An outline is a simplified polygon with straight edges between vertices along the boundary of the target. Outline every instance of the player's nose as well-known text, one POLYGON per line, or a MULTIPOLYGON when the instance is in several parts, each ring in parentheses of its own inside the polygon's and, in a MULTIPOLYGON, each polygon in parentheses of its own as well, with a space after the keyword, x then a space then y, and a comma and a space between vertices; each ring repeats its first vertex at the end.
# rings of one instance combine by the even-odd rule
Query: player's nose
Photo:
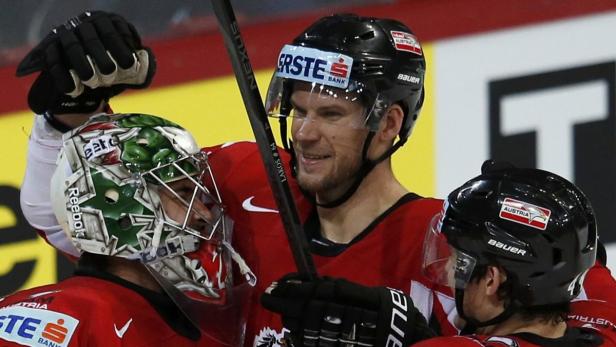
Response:
POLYGON ((294 130, 293 136, 295 141, 313 141, 318 140, 320 132, 320 123, 311 117, 306 117, 300 120, 294 120, 294 130))

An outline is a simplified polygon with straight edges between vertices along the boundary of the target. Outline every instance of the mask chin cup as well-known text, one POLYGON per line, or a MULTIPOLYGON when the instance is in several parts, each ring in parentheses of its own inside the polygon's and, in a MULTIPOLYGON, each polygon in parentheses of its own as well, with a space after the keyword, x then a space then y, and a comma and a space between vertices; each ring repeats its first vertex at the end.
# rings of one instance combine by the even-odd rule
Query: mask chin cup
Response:
POLYGON ((149 264, 145 264, 145 266, 153 277, 158 283, 162 289, 171 299, 186 317, 205 335, 209 338, 226 346, 238 346, 243 344, 243 334, 240 333, 245 330, 247 315, 247 311, 253 287, 249 283, 245 282, 225 289, 223 297, 210 300, 197 298, 177 288, 160 274, 149 264))

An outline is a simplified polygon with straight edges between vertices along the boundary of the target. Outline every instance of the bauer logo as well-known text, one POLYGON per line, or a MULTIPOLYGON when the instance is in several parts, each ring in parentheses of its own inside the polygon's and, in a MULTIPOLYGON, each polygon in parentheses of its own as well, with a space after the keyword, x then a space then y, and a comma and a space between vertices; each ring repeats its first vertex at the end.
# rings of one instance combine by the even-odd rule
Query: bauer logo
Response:
POLYGON ((416 37, 410 33, 398 31, 390 31, 391 35, 393 39, 395 48, 400 51, 405 51, 413 53, 422 56, 422 49, 420 44, 416 37))
POLYGON ((552 212, 548 209, 510 198, 505 198, 502 204, 499 215, 500 218, 529 226, 537 229, 544 230, 546 229, 551 213, 552 212))
POLYGON ((420 77, 405 74, 401 73, 399 73, 397 78, 402 81, 411 83, 412 84, 419 85, 421 81, 420 77))
POLYGON ((72 336, 77 327, 79 321, 71 316, 53 311, 36 309, 17 306, 12 306, 0 309, 0 338, 5 340, 14 342, 29 346, 63 347, 68 346, 72 336))
POLYGON ((314 83, 327 85, 339 88, 345 88, 348 86, 353 60, 351 57, 337 53, 323 51, 311 48, 301 47, 297 46, 285 45, 279 55, 276 75, 277 77, 294 79, 314 83))

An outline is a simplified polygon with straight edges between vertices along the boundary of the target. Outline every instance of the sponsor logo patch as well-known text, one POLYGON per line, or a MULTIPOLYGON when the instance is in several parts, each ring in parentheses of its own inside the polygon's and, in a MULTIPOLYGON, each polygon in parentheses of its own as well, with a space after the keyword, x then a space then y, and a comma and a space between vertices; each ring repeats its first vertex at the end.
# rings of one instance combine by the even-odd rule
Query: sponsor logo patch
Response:
POLYGON ((549 221, 551 210, 511 198, 505 198, 501 207, 499 215, 500 218, 529 226, 541 230, 545 230, 549 221))
POLYGON ((52 311, 18 306, 11 306, 0 309, 0 338, 5 340, 14 342, 29 346, 63 347, 68 346, 72 336, 80 321, 68 315, 52 311))
POLYGON ((276 76, 283 78, 287 78, 331 86, 344 89, 348 86, 349 82, 353 59, 349 56, 338 53, 323 51, 316 49, 289 45, 285 45, 279 54, 276 76))
POLYGON ((390 31, 391 35, 393 39, 395 48, 400 51, 405 51, 413 53, 421 56, 423 55, 421 46, 419 42, 415 36, 409 33, 400 31, 390 31))

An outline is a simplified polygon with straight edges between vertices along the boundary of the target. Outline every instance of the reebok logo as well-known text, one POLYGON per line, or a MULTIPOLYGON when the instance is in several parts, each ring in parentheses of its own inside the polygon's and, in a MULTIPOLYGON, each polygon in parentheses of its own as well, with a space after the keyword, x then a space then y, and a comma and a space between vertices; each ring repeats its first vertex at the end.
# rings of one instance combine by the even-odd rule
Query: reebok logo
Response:
POLYGON ((85 158, 89 161, 102 155, 115 151, 117 147, 117 142, 112 136, 108 135, 104 135, 90 140, 83 148, 84 152, 85 158))

